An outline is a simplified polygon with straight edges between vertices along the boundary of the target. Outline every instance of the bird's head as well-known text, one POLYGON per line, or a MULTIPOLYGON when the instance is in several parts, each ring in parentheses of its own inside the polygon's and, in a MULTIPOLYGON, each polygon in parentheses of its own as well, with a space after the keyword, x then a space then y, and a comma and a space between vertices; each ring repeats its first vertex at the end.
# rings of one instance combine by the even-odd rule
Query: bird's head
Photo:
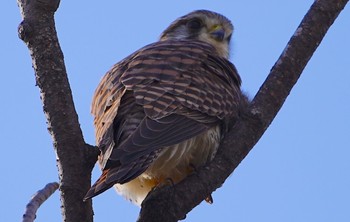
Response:
POLYGON ((229 45, 233 30, 233 27, 229 19, 222 15, 211 11, 205 10, 197 10, 181 17, 176 20, 161 34, 160 41, 171 40, 198 40, 206 42, 214 46, 221 57, 229 58, 229 45))

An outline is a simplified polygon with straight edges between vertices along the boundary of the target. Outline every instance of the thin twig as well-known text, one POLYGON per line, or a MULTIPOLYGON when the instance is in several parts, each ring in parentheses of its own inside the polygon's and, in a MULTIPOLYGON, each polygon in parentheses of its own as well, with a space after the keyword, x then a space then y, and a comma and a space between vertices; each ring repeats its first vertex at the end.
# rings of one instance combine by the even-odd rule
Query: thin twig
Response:
POLYGON ((59 185, 57 182, 51 182, 53 183, 48 183, 44 188, 36 192, 32 197, 30 201, 26 206, 26 209, 24 215, 23 213, 23 218, 22 222, 32 222, 34 221, 36 217, 36 213, 38 209, 54 192, 58 189, 59 185))

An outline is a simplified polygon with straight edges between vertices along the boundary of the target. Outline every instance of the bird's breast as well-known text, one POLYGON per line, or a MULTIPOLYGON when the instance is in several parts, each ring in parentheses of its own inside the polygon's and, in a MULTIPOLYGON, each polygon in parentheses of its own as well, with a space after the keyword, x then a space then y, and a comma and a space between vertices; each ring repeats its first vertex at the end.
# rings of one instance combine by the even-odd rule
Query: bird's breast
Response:
POLYGON ((150 178, 159 180, 161 182, 165 179, 170 179, 176 183, 183 179, 195 169, 204 165, 213 158, 217 150, 220 140, 220 126, 216 126, 197 136, 184 141, 178 144, 163 148, 159 155, 155 160, 150 166, 141 176, 146 179, 150 179, 150 178))
POLYGON ((166 180, 170 180, 175 183, 179 182, 198 168, 204 165, 214 157, 218 148, 220 142, 221 134, 219 126, 215 126, 197 136, 184 141, 178 144, 163 148, 157 157, 146 171, 136 178, 129 182, 124 184, 116 184, 116 188, 119 193, 137 205, 141 204, 143 200, 151 189, 160 184, 165 183, 166 180))

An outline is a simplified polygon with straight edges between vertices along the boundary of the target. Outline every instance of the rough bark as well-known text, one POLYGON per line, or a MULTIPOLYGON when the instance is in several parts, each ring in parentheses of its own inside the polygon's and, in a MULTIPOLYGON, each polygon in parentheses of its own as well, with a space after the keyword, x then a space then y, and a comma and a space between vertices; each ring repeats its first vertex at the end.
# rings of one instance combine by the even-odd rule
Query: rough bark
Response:
POLYGON ((288 95, 300 76, 307 63, 324 37, 327 31, 349 0, 317 0, 311 7, 292 37, 268 76, 253 100, 249 108, 243 118, 231 129, 222 142, 220 146, 219 151, 212 163, 173 187, 166 187, 157 189, 150 193, 142 204, 138 222, 172 222, 182 219, 209 194, 221 186, 227 178, 245 157, 258 141, 279 111, 288 95))
POLYGON ((52 137, 55 150, 57 157, 57 164, 59 171, 60 186, 62 207, 62 213, 64 221, 93 221, 93 214, 91 201, 83 202, 82 200, 86 192, 89 188, 91 179, 91 171, 96 161, 97 153, 97 149, 85 144, 73 102, 71 91, 67 76, 62 52, 60 48, 55 28, 54 17, 54 13, 57 9, 59 5, 59 0, 18 0, 18 4, 20 8, 23 19, 18 28, 19 36, 28 46, 32 59, 33 67, 35 71, 36 83, 40 89, 41 97, 43 104, 43 109, 47 119, 48 129, 52 137))
MULTIPOLYGON (((313 5, 303 20, 280 57, 244 115, 225 137, 215 158, 211 163, 175 186, 168 186, 157 189, 150 193, 143 203, 138 221, 160 221, 164 222, 175 221, 185 218, 186 214, 222 184, 249 152, 261 137, 278 112, 304 68, 329 28, 349 0, 317 0, 313 5)), ((91 171, 96 159, 98 152, 96 148, 85 144, 74 106, 65 68, 63 57, 57 38, 54 21, 54 14, 59 5, 59 0, 17 0, 24 20, 19 27, 19 36, 27 45, 30 51, 33 62, 37 84, 40 88, 44 111, 48 122, 48 128, 52 137, 58 161, 62 207, 63 221, 93 221, 91 201, 84 203, 82 199, 90 185, 91 171)))

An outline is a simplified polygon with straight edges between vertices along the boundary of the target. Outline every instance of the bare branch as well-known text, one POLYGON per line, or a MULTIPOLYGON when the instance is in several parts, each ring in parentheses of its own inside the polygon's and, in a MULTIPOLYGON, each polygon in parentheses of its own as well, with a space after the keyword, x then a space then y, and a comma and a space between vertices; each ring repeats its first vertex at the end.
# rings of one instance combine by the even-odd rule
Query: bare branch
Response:
POLYGON ((41 205, 44 202, 58 189, 59 185, 57 182, 53 182, 48 184, 42 189, 36 192, 33 196, 30 201, 26 206, 26 208, 25 213, 24 213, 22 222, 32 222, 34 221, 36 217, 36 213, 38 209, 41 205))
POLYGON ((268 77, 253 100, 245 115, 236 124, 225 137, 220 146, 218 153, 213 161, 206 167, 202 169, 196 174, 192 175, 173 187, 165 187, 157 189, 150 193, 142 204, 138 222, 158 221, 167 222, 177 221, 186 217, 186 214, 190 211, 212 192, 223 184, 226 179, 245 157, 261 137, 276 115, 295 84, 300 76, 304 68, 325 35, 327 31, 349 0, 318 0, 315 1, 290 40, 282 54, 272 69, 268 77))
MULTIPOLYGON (((186 214, 212 192, 223 184, 226 179, 244 158, 260 138, 276 115, 309 60, 329 28, 349 0, 317 0, 310 9, 279 59, 243 117, 226 136, 220 147, 219 151, 212 163, 173 187, 166 187, 158 189, 150 193, 142 205, 139 221, 175 221, 184 218, 186 214)), ((31 53, 37 84, 40 88, 44 111, 48 121, 48 128, 52 137, 58 160, 63 220, 68 222, 73 221, 92 221, 92 210, 91 201, 82 202, 83 197, 90 186, 91 170, 96 160, 98 150, 94 147, 85 144, 79 124, 73 101, 64 63, 63 56, 57 37, 54 21, 54 14, 59 5, 59 0, 18 0, 23 20, 19 27, 19 36, 27 45, 31 53)))
POLYGON ((68 222, 75 221, 93 221, 91 201, 83 202, 82 199, 90 186, 91 174, 91 170, 96 161, 98 152, 96 148, 91 149, 91 146, 85 144, 74 105, 63 58, 63 54, 59 45, 54 20, 54 14, 59 5, 59 0, 18 0, 18 4, 20 8, 23 19, 18 29, 20 38, 25 42, 29 49, 32 59, 33 67, 35 71, 36 82, 40 89, 44 112, 46 116, 48 124, 48 129, 52 137, 57 157, 57 164, 59 172, 63 220, 68 222))

